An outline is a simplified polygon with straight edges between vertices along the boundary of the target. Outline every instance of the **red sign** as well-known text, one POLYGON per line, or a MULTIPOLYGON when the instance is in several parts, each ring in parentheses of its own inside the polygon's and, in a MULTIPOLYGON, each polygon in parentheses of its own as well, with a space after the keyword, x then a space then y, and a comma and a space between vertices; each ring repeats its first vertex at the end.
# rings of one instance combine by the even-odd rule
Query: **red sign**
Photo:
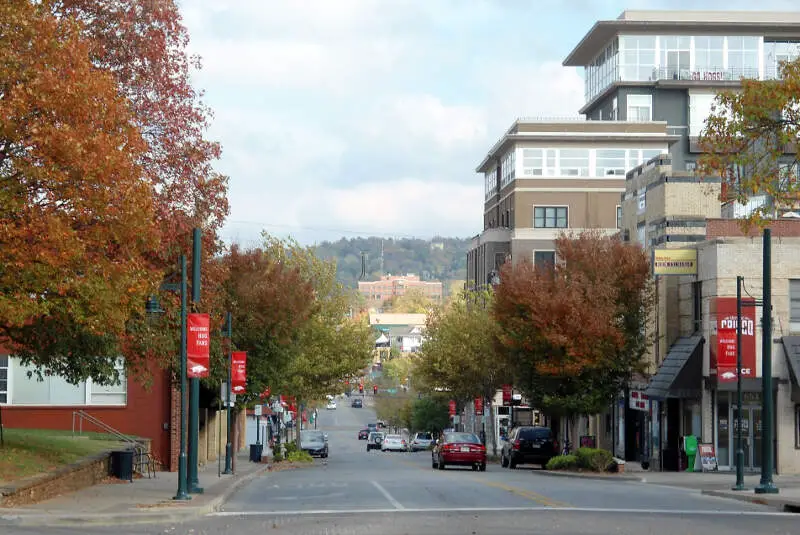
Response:
POLYGON ((474 399, 474 411, 475 415, 483 415, 483 399, 480 397, 478 397, 474 399))
POLYGON ((456 403, 454 400, 450 400, 449 403, 449 415, 452 416, 456 415, 456 403))
MULTIPOLYGON (((710 344, 711 368, 717 370, 717 378, 719 382, 731 382, 737 380, 737 317, 736 298, 728 297, 717 297, 712 304, 712 313, 716 312, 716 339, 710 344)), ((742 377, 756 377, 756 312, 755 303, 752 298, 742 299, 742 324, 741 328, 742 342, 741 352, 742 358, 742 377)))
POLYGON ((512 385, 505 384, 507 385, 502 385, 502 403, 504 406, 511 405, 512 401, 512 385))
POLYGON ((210 359, 210 339, 209 314, 191 313, 187 315, 187 377, 192 378, 201 378, 208 377, 209 373, 210 359))
POLYGON ((232 352, 231 384, 232 383, 231 391, 235 394, 244 394, 246 390, 246 352, 240 351, 232 352))

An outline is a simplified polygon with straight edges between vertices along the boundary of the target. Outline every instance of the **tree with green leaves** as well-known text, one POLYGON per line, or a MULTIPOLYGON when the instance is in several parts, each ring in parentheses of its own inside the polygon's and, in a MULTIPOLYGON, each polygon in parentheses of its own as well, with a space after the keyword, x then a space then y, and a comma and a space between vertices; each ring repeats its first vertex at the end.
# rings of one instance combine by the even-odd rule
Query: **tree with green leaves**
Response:
POLYGON ((426 313, 435 305, 432 301, 421 289, 415 288, 411 288, 402 295, 393 296, 384 304, 384 308, 387 312, 394 313, 426 313))
POLYGON ((499 331, 497 322, 492 314, 493 294, 487 290, 464 290, 449 306, 433 310, 427 318, 425 336, 420 351, 420 357, 412 378, 415 388, 431 393, 445 391, 454 399, 467 403, 479 397, 484 400, 484 406, 488 411, 487 420, 490 426, 486 433, 491 436, 493 419, 490 402, 506 377, 504 365, 495 343, 499 331))
POLYGON ((448 402, 440 396, 429 396, 416 400, 412 405, 411 428, 413 431, 424 432, 430 432, 438 436, 445 428, 449 427, 450 420, 448 402))
POLYGON ((704 154, 700 157, 698 169, 701 175, 717 177, 722 179, 721 202, 732 201, 744 205, 757 196, 765 195, 770 201, 760 205, 744 220, 745 224, 762 225, 766 219, 772 219, 783 209, 790 210, 797 207, 799 195, 797 148, 800 141, 800 59, 781 65, 779 79, 773 80, 742 79, 740 89, 719 92, 700 139, 704 154))

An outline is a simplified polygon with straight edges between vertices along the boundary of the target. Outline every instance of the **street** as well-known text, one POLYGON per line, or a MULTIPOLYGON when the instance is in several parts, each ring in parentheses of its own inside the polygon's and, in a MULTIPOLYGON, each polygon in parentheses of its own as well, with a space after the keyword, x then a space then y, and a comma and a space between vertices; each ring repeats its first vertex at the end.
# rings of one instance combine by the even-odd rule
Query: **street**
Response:
MULTIPOLYGON (((515 470, 503 469, 493 462, 484 473, 458 468, 441 471, 431 469, 430 452, 402 453, 366 452, 365 442, 357 439, 358 430, 376 418, 369 406, 355 410, 343 399, 336 410, 320 411, 319 428, 329 432, 330 456, 326 462, 316 458, 313 465, 269 473, 240 490, 220 511, 198 521, 178 525, 114 527, 114 533, 235 534, 285 533, 290 534, 457 534, 462 533, 523 534, 685 534, 796 533, 798 519, 794 515, 776 512, 761 506, 706 496, 690 490, 624 481, 604 481, 548 476, 527 467, 515 470)), ((79 530, 20 528, 13 533, 37 534, 109 533, 109 529, 86 527, 79 530)))

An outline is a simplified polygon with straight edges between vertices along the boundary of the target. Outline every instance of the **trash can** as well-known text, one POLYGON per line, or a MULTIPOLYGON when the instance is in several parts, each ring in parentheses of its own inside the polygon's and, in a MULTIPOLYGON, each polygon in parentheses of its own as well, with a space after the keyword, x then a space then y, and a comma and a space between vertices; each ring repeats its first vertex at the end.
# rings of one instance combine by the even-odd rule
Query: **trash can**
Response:
POLYGON ((262 461, 263 448, 263 444, 258 443, 256 444, 250 444, 250 450, 249 461, 259 463, 262 461))
POLYGON ((121 480, 127 480, 132 482, 133 476, 134 452, 133 450, 120 450, 111 452, 111 471, 113 476, 121 480))

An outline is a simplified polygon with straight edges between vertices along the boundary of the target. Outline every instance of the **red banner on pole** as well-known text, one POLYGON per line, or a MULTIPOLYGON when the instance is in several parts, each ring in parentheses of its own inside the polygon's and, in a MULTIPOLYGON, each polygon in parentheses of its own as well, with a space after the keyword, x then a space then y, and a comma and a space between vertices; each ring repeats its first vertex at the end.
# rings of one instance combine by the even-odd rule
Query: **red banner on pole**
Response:
POLYGON ((454 400, 450 400, 449 403, 449 415, 452 416, 456 415, 456 403, 454 400))
POLYGON ((232 394, 244 394, 246 390, 246 352, 240 351, 232 352, 231 387, 232 394))
MULTIPOLYGON (((712 339, 710 346, 711 368, 716 369, 718 382, 733 382, 737 380, 737 320, 736 297, 717 297, 712 302, 712 312, 716 317, 716 340, 712 339)), ((742 338, 741 354, 742 358, 742 377, 756 377, 756 309, 754 299, 745 297, 742 301, 742 324, 741 328, 742 338)))
POLYGON ((208 377, 209 373, 210 359, 210 339, 209 314, 191 313, 187 315, 187 378, 201 378, 208 377))
POLYGON ((512 385, 506 384, 502 386, 502 404, 505 406, 511 405, 512 401, 512 385))
POLYGON ((474 409, 475 415, 483 415, 483 399, 480 397, 478 397, 474 399, 474 409))

